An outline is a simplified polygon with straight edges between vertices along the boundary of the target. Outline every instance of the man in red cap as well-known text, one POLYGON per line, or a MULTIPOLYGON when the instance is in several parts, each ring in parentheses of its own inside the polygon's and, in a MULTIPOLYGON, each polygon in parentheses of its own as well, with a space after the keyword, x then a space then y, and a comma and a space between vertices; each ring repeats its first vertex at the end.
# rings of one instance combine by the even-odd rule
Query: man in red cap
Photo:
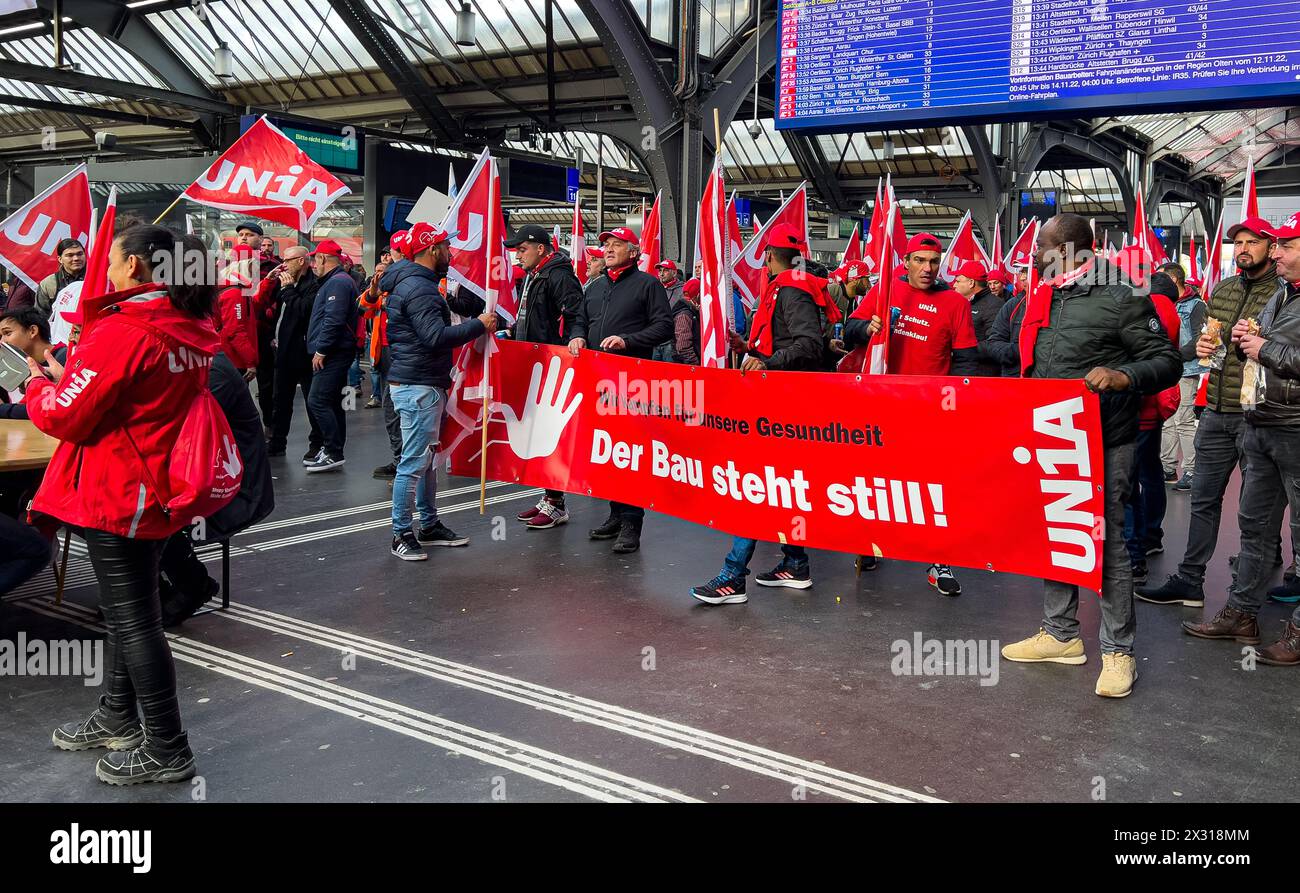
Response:
MULTIPOLYGON (((1246 356, 1228 345, 1228 335, 1242 319, 1257 319, 1278 288, 1278 276, 1272 255, 1274 243, 1267 222, 1252 217, 1228 229, 1238 274, 1220 281, 1209 298, 1208 318, 1217 320, 1222 330, 1221 338, 1213 338, 1207 331, 1181 350, 1183 361, 1206 359, 1201 368, 1209 373, 1206 406, 1198 423, 1194 445, 1196 464, 1191 483, 1188 537, 1184 555, 1177 571, 1162 584, 1136 587, 1135 598, 1153 604, 1203 607, 1205 570, 1217 544, 1224 495, 1234 471, 1244 460, 1243 441, 1246 431, 1240 397, 1246 356)), ((1280 534, 1286 496, 1279 488, 1268 526, 1274 544, 1271 552, 1277 565, 1282 564, 1280 534)), ((1219 636, 1219 624, 1214 622, 1202 632, 1208 636, 1219 636)))
POLYGON ((1009 287, 1011 283, 1011 276, 1004 270, 999 268, 991 271, 988 280, 988 287, 992 294, 1004 303, 1010 296, 1009 287))
MULTIPOLYGON (((777 224, 768 231, 764 259, 768 276, 753 316, 748 342, 732 332, 732 348, 745 354, 743 370, 825 371, 825 361, 823 316, 833 325, 840 320, 839 311, 827 292, 825 280, 806 271, 801 254, 807 250, 799 233, 789 224, 777 224)), ((721 572, 707 583, 691 588, 691 595, 698 600, 711 605, 746 603, 746 577, 758 541, 734 536, 730 553, 725 558, 721 572)), ((808 554, 801 545, 782 543, 782 561, 770 572, 755 575, 760 586, 805 589, 812 586, 808 554)))
MULTIPOLYGON (((683 283, 679 276, 678 267, 674 261, 666 259, 659 262, 656 267, 656 274, 668 295, 670 312, 675 313, 682 297, 683 283)), ((659 361, 670 362, 674 361, 674 339, 670 339, 655 348, 651 358, 659 361)))
POLYGON ((583 287, 584 292, 590 287, 591 283, 601 276, 604 272, 605 268, 604 250, 597 245, 586 248, 587 267, 586 272, 586 283, 583 287))
MULTIPOLYGON (((979 351, 969 303, 938 278, 942 246, 937 237, 921 232, 909 240, 904 261, 905 275, 891 284, 891 316, 896 317, 890 336, 887 371, 892 374, 941 376, 979 374, 979 351)), ((848 349, 869 343, 872 332, 884 323, 874 312, 875 298, 867 297, 845 325, 845 345, 848 349)), ((953 597, 961 595, 961 587, 949 566, 937 562, 928 567, 927 580, 941 595, 953 597)), ((860 569, 871 570, 878 566, 878 558, 865 555, 859 558, 860 569)))
POLYGON ((405 561, 427 560, 424 546, 459 547, 467 544, 469 539, 458 535, 439 520, 436 505, 436 453, 451 375, 454 349, 496 329, 496 314, 487 312, 453 326, 450 308, 439 287, 450 265, 450 244, 447 232, 421 221, 412 226, 405 242, 410 260, 391 267, 379 283, 387 293, 388 332, 390 356, 387 371, 390 396, 401 420, 402 448, 393 485, 392 538, 391 554, 405 561), (413 501, 421 519, 417 527, 412 512, 413 501))
MULTIPOLYGON (((1226 605, 1210 621, 1199 623, 1183 622, 1184 631, 1199 638, 1228 639, 1251 646, 1261 641, 1257 617, 1265 599, 1261 588, 1272 572, 1272 561, 1277 540, 1277 494, 1290 497, 1292 542, 1300 541, 1300 386, 1300 238, 1300 213, 1279 226, 1261 225, 1262 234, 1277 242, 1273 252, 1278 277, 1273 293, 1258 316, 1258 332, 1252 333, 1245 318, 1237 320, 1231 332, 1231 342, 1260 372, 1250 376, 1241 397, 1249 405, 1243 415, 1245 467, 1239 505, 1240 552, 1226 605)), ((1300 607, 1285 621, 1282 639, 1258 652, 1259 662, 1282 666, 1300 666, 1300 607)), ((1300 601, 1300 587, 1294 584, 1277 588, 1270 594, 1280 601, 1300 601)), ((1201 476, 1202 462, 1198 462, 1196 480, 1201 476)))
POLYGON ((700 296, 701 284, 699 278, 693 278, 682 283, 681 298, 672 309, 674 322, 673 361, 679 363, 696 366, 699 362, 701 332, 700 327, 700 296))
POLYGON ((387 384, 388 347, 386 302, 387 294, 380 284, 385 274, 399 264, 406 262, 404 255, 408 230, 398 230, 391 235, 387 253, 390 260, 378 264, 367 288, 359 297, 359 308, 363 316, 371 325, 369 347, 372 369, 372 395, 365 408, 382 407, 393 460, 374 469, 371 476, 377 479, 394 479, 402 449, 402 436, 399 417, 393 405, 387 384))
MULTIPOLYGON (((589 282, 570 334, 569 351, 575 357, 584 347, 649 360, 654 348, 671 337, 673 325, 666 292, 658 279, 638 270, 639 237, 627 227, 618 227, 598 235, 603 248, 606 268, 602 274, 589 282)), ((645 509, 633 505, 611 502, 609 516, 604 523, 588 532, 592 540, 616 539, 613 550, 619 554, 638 551, 645 509)))
POLYGON ((993 324, 1004 302, 992 292, 990 286, 992 279, 985 267, 977 261, 967 261, 960 266, 954 278, 953 289, 969 302, 972 321, 978 346, 978 375, 986 377, 999 377, 1001 373, 1001 363, 995 351, 986 348, 993 324))
POLYGON ((343 390, 357 350, 358 290, 355 282, 342 265, 343 251, 336 241, 327 239, 318 243, 313 254, 313 269, 320 283, 315 299, 308 328, 307 346, 312 355, 313 378, 307 406, 319 426, 324 442, 320 453, 313 459, 304 463, 308 474, 335 470, 345 464, 346 416, 343 407, 343 390))

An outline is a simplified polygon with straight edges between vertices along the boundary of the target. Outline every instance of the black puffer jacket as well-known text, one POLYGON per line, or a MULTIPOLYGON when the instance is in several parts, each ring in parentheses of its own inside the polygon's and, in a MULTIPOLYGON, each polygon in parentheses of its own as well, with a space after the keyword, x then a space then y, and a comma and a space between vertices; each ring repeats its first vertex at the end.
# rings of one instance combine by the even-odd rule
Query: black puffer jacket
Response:
POLYGON ((1135 290, 1110 264, 1099 263, 1091 275, 1063 288, 1053 290, 1048 326, 1039 330, 1034 348, 1034 362, 1026 377, 1039 378, 1082 379, 1093 369, 1101 366, 1124 373, 1132 384, 1124 391, 1102 393, 1100 403, 1103 440, 1105 447, 1121 446, 1136 440, 1140 405, 1144 395, 1155 394, 1178 383, 1183 363, 1157 315, 1151 299, 1135 290))
POLYGON ((984 288, 971 299, 971 309, 972 321, 978 344, 978 370, 976 374, 985 377, 999 377, 1002 373, 1001 363, 996 351, 988 351, 985 347, 991 337, 994 323, 1004 303, 1002 299, 994 295, 991 290, 984 288))
POLYGON ((240 488, 235 498, 207 520, 205 541, 212 542, 225 540, 268 517, 275 508, 275 497, 260 413, 241 374, 222 352, 214 356, 210 369, 209 386, 230 425, 243 465, 243 476, 240 488))
POLYGON ((987 358, 995 361, 1000 365, 1002 377, 1021 377, 1021 366, 1019 348, 1019 338, 1026 307, 1024 295, 1015 295, 1005 302, 999 311, 991 327, 988 340, 981 343, 979 347, 981 358, 987 358))
POLYGON ((486 327, 475 317, 454 326, 451 322, 451 310, 439 291, 440 277, 431 270, 413 262, 396 265, 381 277, 380 290, 389 294, 386 304, 389 351, 387 378, 391 384, 436 386, 445 388, 451 385, 452 350, 484 334, 486 327))
POLYGON ((615 280, 607 270, 589 284, 581 302, 570 339, 583 338, 591 349, 600 349, 600 344, 609 336, 620 336, 627 345, 626 355, 649 360, 655 347, 673 338, 673 324, 666 291, 656 277, 629 267, 615 280))
POLYGON ((556 345, 566 344, 575 325, 579 307, 583 299, 583 290, 573 270, 569 256, 563 252, 552 252, 534 272, 525 277, 522 285, 521 312, 510 335, 517 340, 556 345), (563 321, 563 335, 560 329, 563 321))
POLYGON ((1266 341, 1259 354, 1259 364, 1264 367, 1264 399, 1255 409, 1246 411, 1245 419, 1252 424, 1264 427, 1300 427, 1300 288, 1279 278, 1274 295, 1259 316, 1261 335, 1266 341))

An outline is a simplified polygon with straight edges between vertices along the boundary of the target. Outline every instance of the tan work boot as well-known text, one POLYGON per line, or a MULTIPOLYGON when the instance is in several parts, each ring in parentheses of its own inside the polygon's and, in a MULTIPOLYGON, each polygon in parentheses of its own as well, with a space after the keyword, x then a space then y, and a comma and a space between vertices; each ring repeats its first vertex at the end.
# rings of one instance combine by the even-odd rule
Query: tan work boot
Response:
POLYGON ((1067 642, 1061 642, 1041 628, 1037 634, 1027 639, 1004 646, 1001 651, 1002 658, 1017 662, 1051 662, 1072 665, 1080 665, 1085 663, 1087 659, 1082 640, 1077 637, 1067 642))
POLYGON ((1131 655, 1115 652, 1104 652, 1102 655, 1103 667, 1095 689, 1096 694, 1103 697, 1120 698, 1128 696, 1137 677, 1135 658, 1131 655))

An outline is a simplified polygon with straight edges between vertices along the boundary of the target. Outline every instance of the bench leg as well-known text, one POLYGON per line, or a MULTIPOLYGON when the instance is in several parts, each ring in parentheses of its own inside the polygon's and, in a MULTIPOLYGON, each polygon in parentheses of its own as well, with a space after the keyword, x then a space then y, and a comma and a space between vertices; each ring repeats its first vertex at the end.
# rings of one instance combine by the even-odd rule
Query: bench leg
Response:
POLYGON ((55 605, 61 605, 65 587, 68 561, 70 548, 71 530, 65 529, 62 546, 62 553, 59 558, 59 563, 56 569, 56 592, 55 605))

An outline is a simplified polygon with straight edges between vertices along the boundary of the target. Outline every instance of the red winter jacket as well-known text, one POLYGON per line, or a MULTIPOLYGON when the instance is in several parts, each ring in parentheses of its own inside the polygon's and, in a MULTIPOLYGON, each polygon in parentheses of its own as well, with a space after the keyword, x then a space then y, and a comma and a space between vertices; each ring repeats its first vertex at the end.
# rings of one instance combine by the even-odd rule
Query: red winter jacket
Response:
POLYGON ((220 342, 210 322, 178 312, 157 284, 151 283, 111 295, 112 305, 89 327, 58 384, 36 378, 28 388, 24 401, 34 426, 60 441, 32 505, 33 510, 72 525, 145 540, 163 540, 192 522, 192 518, 170 517, 161 509, 167 497, 155 489, 169 485, 168 462, 194 396, 208 387, 209 366, 220 342), (127 321, 130 317, 151 324, 181 342, 181 349, 156 335, 127 321))
POLYGON ((258 332, 252 301, 241 284, 226 282, 218 295, 217 304, 218 312, 212 321, 221 340, 221 348, 237 369, 244 370, 255 368, 259 361, 258 332))

